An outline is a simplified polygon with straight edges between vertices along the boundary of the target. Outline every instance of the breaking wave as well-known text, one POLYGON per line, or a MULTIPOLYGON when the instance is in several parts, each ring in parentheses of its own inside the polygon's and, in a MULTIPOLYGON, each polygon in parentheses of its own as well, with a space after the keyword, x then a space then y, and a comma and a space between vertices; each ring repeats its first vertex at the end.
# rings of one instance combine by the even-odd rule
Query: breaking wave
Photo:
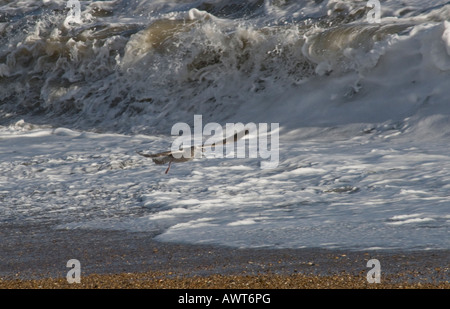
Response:
POLYGON ((0 125, 6 125, 24 118, 29 122, 62 125, 89 130, 137 133, 169 133, 170 127, 178 121, 192 122, 194 114, 202 114, 205 120, 220 122, 231 120, 278 122, 285 128, 292 128, 360 123, 411 122, 436 126, 431 119, 441 116, 438 124, 447 123, 450 109, 445 91, 450 85, 450 5, 444 1, 411 2, 407 7, 390 0, 382 4, 382 23, 368 23, 366 1, 276 1, 81 1, 81 23, 67 23, 66 0, 28 2, 26 7, 18 2, 0 1, 0 125))

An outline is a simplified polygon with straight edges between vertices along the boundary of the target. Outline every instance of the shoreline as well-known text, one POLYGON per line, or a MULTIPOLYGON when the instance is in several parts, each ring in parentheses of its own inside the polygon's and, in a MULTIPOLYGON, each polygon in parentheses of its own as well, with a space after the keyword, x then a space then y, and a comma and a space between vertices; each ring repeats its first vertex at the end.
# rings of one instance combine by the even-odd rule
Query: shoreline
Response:
POLYGON ((0 288, 166 288, 360 288, 449 288, 450 266, 450 250, 416 251, 402 251, 398 250, 382 251, 358 251, 319 249, 242 249, 205 245, 197 245, 164 243, 153 240, 154 235, 147 233, 130 233, 122 231, 74 230, 55 230, 50 226, 34 225, 3 226, 0 235, 0 288), (81 266, 81 285, 67 283, 66 276, 69 269, 66 265, 69 259, 79 259, 81 266), (366 266, 369 259, 379 259, 381 266, 381 284, 368 284, 366 277, 371 268, 366 266))
POLYGON ((130 233, 122 231, 86 230, 55 230, 51 226, 33 225, 10 226, 6 225, 1 228, 0 261, 0 288, 80 288, 84 287, 99 288, 281 288, 330 288, 334 287, 347 288, 449 288, 449 264, 450 250, 416 251, 359 251, 316 249, 242 249, 205 245, 197 245, 164 243, 153 240, 154 235, 147 233, 130 233), (69 285, 65 279, 69 269, 66 265, 69 259, 79 259, 81 266, 82 285, 69 285), (371 268, 367 268, 367 260, 377 258, 381 265, 381 284, 368 284, 366 277, 371 268))

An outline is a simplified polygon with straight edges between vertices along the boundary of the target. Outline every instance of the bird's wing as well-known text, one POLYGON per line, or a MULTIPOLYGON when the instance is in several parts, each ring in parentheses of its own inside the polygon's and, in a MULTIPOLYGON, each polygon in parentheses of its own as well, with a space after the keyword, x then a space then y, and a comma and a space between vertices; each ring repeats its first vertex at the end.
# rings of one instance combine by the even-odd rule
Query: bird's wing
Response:
POLYGON ((204 150, 204 148, 213 146, 222 145, 220 144, 224 145, 232 141, 232 142, 236 142, 242 138, 243 137, 249 134, 249 130, 243 130, 243 131, 235 133, 233 137, 230 137, 232 136, 226 138, 221 141, 216 142, 209 144, 203 144, 201 148, 204 150))
POLYGON ((167 152, 163 152, 155 154, 149 154, 141 152, 136 152, 140 155, 146 157, 152 158, 165 157, 170 155, 173 153, 170 151, 165 151, 167 152))
POLYGON ((141 152, 136 152, 140 155, 146 157, 151 158, 154 163, 159 165, 168 163, 169 162, 173 159, 172 152, 170 151, 165 151, 167 152, 163 152, 155 154, 149 154, 141 152))

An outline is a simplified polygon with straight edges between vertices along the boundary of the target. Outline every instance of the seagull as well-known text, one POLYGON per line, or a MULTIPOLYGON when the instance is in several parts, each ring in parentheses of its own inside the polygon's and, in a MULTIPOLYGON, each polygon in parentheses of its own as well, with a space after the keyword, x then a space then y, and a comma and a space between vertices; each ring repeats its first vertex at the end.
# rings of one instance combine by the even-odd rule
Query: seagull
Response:
MULTIPOLYGON (((213 147, 217 145, 223 145, 228 142, 229 138, 226 138, 221 141, 207 145, 203 144, 202 146, 192 146, 188 148, 181 149, 177 151, 169 151, 153 154, 148 154, 141 152, 137 151, 137 155, 138 154, 145 157, 151 158, 154 163, 158 165, 169 164, 165 172, 166 175, 169 172, 172 162, 178 163, 190 161, 194 159, 195 155, 198 151, 204 152, 206 147, 213 147), (190 149, 190 156, 189 154, 190 149)), ((244 131, 237 133, 233 136, 233 141, 236 142, 244 136, 249 134, 249 130, 244 130, 244 131)))

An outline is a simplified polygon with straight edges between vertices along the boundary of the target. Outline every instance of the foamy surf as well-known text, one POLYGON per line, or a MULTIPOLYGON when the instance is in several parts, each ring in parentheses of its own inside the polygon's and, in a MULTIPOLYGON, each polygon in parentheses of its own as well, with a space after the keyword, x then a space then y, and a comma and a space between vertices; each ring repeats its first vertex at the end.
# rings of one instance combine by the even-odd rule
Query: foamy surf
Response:
POLYGON ((0 222, 46 222, 57 228, 113 229, 157 233, 157 240, 243 247, 296 248, 306 247, 354 248, 448 249, 448 143, 450 132, 447 90, 450 86, 450 5, 444 1, 409 1, 407 7, 394 0, 381 3, 381 23, 368 23, 366 1, 194 1, 190 2, 144 1, 81 1, 80 23, 67 23, 66 0, 53 1, 28 1, 26 7, 18 3, 0 2, 0 185, 0 222), (261 158, 245 158, 194 160, 179 165, 165 176, 164 168, 137 154, 136 149, 153 153, 170 149, 170 129, 177 121, 192 124, 195 115, 203 115, 204 120, 219 123, 280 123, 279 165, 271 170, 260 170, 261 158))

